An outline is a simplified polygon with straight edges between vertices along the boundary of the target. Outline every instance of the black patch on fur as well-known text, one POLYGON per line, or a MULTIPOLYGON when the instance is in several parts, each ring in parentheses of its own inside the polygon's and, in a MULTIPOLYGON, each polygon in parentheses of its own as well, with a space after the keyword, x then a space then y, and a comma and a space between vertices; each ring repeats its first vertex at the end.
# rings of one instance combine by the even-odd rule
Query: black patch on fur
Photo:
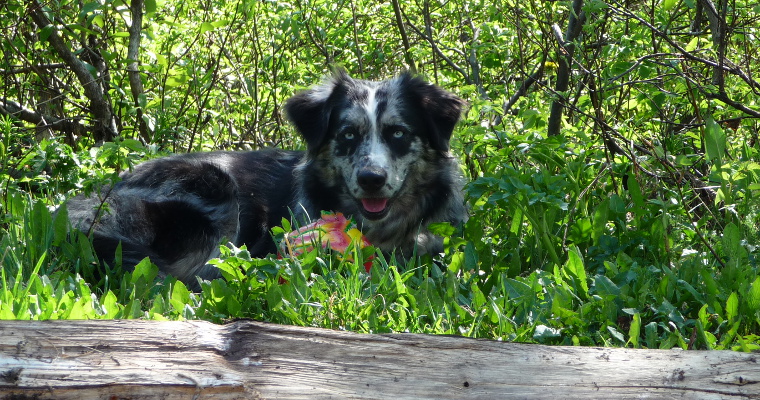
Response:
POLYGON ((362 136, 355 127, 349 126, 346 126, 339 128, 337 134, 334 135, 333 139, 336 143, 335 152, 335 156, 350 156, 354 154, 362 138, 362 136), (352 138, 349 138, 345 135, 352 135, 352 138))
MULTIPOLYGON (((396 126, 387 126, 383 132, 383 139, 391 150, 391 153, 394 158, 400 158, 407 155, 410 150, 412 142, 414 138, 414 133, 406 131, 404 128, 396 126), (398 131, 405 133, 402 137, 398 138, 393 135, 398 131)), ((422 136, 423 142, 427 143, 428 141, 426 136, 422 136)), ((407 119, 408 122, 411 119, 407 119)))
POLYGON ((419 78, 408 73, 401 76, 401 86, 405 88, 404 93, 411 115, 408 117, 417 116, 423 119, 421 126, 426 126, 427 139, 434 149, 443 152, 449 151, 449 143, 454 128, 460 117, 464 101, 452 94, 419 78))
POLYGON ((155 235, 150 246, 151 251, 167 263, 172 263, 177 261, 187 254, 200 248, 204 248, 217 243, 209 243, 209 238, 218 238, 221 233, 218 225, 201 210, 188 203, 181 200, 171 200, 159 202, 145 202, 145 217, 153 221, 155 235))
POLYGON ((334 128, 337 118, 333 110, 342 105, 346 104, 349 90, 347 85, 351 80, 344 71, 340 70, 333 76, 333 85, 330 91, 325 93, 323 89, 311 89, 300 92, 293 96, 286 102, 284 109, 287 116, 305 140, 309 152, 314 156, 327 138, 328 130, 332 124, 334 128))

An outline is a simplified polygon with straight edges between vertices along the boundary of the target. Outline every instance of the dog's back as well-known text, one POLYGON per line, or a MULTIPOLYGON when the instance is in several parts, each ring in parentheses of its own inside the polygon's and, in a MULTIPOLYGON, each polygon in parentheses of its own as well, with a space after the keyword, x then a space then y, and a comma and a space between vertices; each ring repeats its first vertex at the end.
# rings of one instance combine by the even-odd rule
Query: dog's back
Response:
POLYGON ((300 160, 302 152, 275 150, 265 150, 252 152, 226 152, 192 153, 153 160, 139 165, 131 172, 125 173, 114 187, 103 190, 99 196, 78 196, 68 202, 68 213, 74 227, 84 232, 92 232, 95 252, 110 264, 120 242, 123 266, 132 266, 148 256, 163 271, 187 282, 193 282, 195 275, 208 279, 218 276, 216 269, 205 264, 214 255, 221 240, 247 244, 252 254, 260 256, 276 251, 268 230, 280 223, 282 218, 289 218, 293 200, 293 169, 300 160))

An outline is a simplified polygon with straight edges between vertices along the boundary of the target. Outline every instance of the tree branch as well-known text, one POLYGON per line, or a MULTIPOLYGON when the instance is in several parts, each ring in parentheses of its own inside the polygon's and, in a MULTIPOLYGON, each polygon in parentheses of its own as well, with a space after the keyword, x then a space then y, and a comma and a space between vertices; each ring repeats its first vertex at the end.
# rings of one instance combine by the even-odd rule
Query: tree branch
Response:
POLYGON ((130 5, 131 19, 131 24, 128 29, 129 35, 129 41, 127 55, 129 62, 127 69, 131 91, 135 107, 137 108, 137 118, 140 136, 146 143, 150 141, 150 137, 147 126, 143 119, 143 110, 139 103, 139 98, 144 92, 143 85, 141 79, 139 65, 139 52, 141 40, 141 31, 143 16, 143 0, 133 0, 130 5))
POLYGON ((20 67, 7 70, 0 69, 0 74, 5 75, 13 75, 34 72, 38 70, 47 69, 54 69, 65 68, 67 64, 61 63, 56 63, 52 64, 49 64, 32 66, 20 67))
POLYGON ((723 91, 716 93, 706 92, 705 90, 704 94, 707 98, 716 99, 755 118, 760 118, 760 111, 752 109, 746 106, 742 103, 729 98, 727 94, 723 91))
MULTIPOLYGON (((583 0, 573 0, 572 7, 569 18, 566 32, 564 38, 559 36, 558 68, 556 78, 555 91, 560 97, 554 100, 551 105, 547 131, 548 136, 555 136, 560 134, 562 117, 562 113, 565 106, 566 100, 564 93, 568 90, 569 86, 574 49, 573 41, 580 35, 581 29, 585 21, 585 14, 582 10, 583 0)), ((558 27, 555 27, 555 33, 557 35, 558 27)))
MULTIPOLYGON (((506 115, 521 97, 525 96, 532 85, 540 80, 543 75, 546 61, 545 56, 539 63, 539 64, 531 74, 525 78, 518 89, 508 100, 502 107, 504 116, 506 115)), ((498 125, 502 123, 503 117, 502 115, 497 115, 492 125, 498 125)))
MULTIPOLYGON (((436 42, 430 37, 422 32, 417 27, 410 23, 409 22, 409 27, 419 36, 430 44, 434 52, 446 62, 449 66, 460 74, 464 79, 466 84, 472 84, 472 80, 465 70, 454 62, 450 57, 446 56, 438 46, 436 42)), ((464 52, 458 51, 460 55, 464 56, 464 52)))
POLYGON ((718 60, 718 65, 713 67, 713 74, 712 83, 722 91, 725 89, 725 79, 723 74, 725 54, 725 50, 727 42, 725 37, 727 29, 724 13, 717 10, 714 3, 710 0, 699 0, 706 12, 708 18, 714 50, 716 49, 718 60))
POLYGON ((0 101, 0 114, 13 117, 23 121, 38 125, 42 125, 42 127, 64 132, 76 132, 81 129, 81 125, 75 121, 67 119, 61 119, 53 116, 45 115, 29 109, 14 101, 4 99, 0 101))
POLYGON ((510 98, 507 103, 504 104, 503 109, 505 114, 510 111, 519 98, 526 95, 529 88, 543 76, 546 59, 540 60, 538 65, 532 74, 527 77, 522 83, 518 89, 510 98))
POLYGON ((484 88, 480 75, 481 68, 477 58, 477 46, 480 35, 480 29, 475 26, 471 19, 469 19, 469 25, 473 35, 470 44, 469 54, 467 61, 472 72, 472 80, 478 92, 481 99, 487 99, 489 98, 484 88))
POLYGON ((50 23, 38 1, 29 1, 28 8, 29 14, 37 26, 41 29, 51 26, 52 30, 47 39, 51 46, 73 72, 84 89, 85 96, 91 101, 90 109, 94 116, 96 125, 94 131, 95 140, 99 142, 113 140, 117 133, 116 124, 110 103, 106 99, 104 91, 90 72, 85 63, 79 59, 71 52, 55 26, 50 23))
POLYGON ((401 10, 398 0, 392 0, 391 2, 393 6, 396 22, 401 36, 404 49, 404 56, 407 64, 411 71, 411 72, 416 73, 417 71, 416 65, 410 51, 411 48, 407 33, 405 28, 401 10))
POLYGON ((736 64, 726 60, 721 63, 699 57, 687 51, 677 43, 666 33, 661 31, 644 19, 636 15, 632 12, 628 10, 616 1, 613 3, 620 8, 615 8, 609 3, 610 9, 623 15, 634 19, 649 29, 652 33, 666 41, 672 47, 677 50, 680 55, 686 59, 704 64, 711 67, 720 67, 724 72, 728 72, 738 76, 744 81, 757 93, 760 89, 760 83, 752 79, 740 68, 736 64))

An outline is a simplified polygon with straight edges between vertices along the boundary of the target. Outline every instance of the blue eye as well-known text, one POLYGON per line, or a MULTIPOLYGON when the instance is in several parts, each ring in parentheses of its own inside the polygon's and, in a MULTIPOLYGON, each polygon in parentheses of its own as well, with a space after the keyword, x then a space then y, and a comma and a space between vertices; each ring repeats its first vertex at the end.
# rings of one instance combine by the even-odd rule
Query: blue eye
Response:
POLYGON ((355 138, 355 134, 352 132, 348 132, 343 134, 344 138, 348 140, 351 140, 355 138))
POLYGON ((393 138, 399 139, 403 137, 406 134, 403 131, 399 130, 398 130, 393 133, 393 138))

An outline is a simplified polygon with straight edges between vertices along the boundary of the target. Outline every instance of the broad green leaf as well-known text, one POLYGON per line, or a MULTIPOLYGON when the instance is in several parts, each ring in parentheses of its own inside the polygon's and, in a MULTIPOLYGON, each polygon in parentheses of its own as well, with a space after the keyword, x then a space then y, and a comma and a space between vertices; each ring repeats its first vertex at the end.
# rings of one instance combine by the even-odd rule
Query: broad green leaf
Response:
POLYGON ((697 36, 695 36, 687 45, 684 49, 688 52, 693 52, 695 49, 696 51, 697 46, 699 43, 699 37, 697 36))
POLYGON ((624 343, 626 342, 624 335, 615 328, 616 327, 611 326, 607 326, 607 329, 613 337, 619 341, 619 342, 624 343))
POLYGON ((190 303, 190 293, 184 283, 180 281, 176 281, 173 285, 170 302, 175 311, 181 312, 185 306, 190 303))
POLYGON ((699 319, 695 321, 695 325, 697 330, 697 336, 704 344, 706 349, 713 350, 715 346, 715 337, 705 330, 704 325, 705 325, 702 320, 699 319))
POLYGON ((110 289, 105 295, 101 297, 100 303, 105 313, 103 317, 107 319, 111 319, 115 318, 119 311, 121 310, 122 306, 118 304, 118 300, 116 295, 110 289))
POLYGON ((640 185, 637 178, 635 174, 629 174, 627 182, 628 191, 634 204, 634 212, 638 215, 636 216, 642 217, 645 210, 646 204, 644 198, 642 194, 640 185))
POLYGON ((639 313, 635 313, 632 318, 628 333, 629 337, 629 343, 635 348, 640 348, 639 338, 641 331, 641 318, 639 313))
POLYGON ((152 283, 158 275, 159 272, 157 266, 151 262, 149 258, 145 257, 141 262, 136 265, 132 274, 132 278, 131 283, 136 284, 141 277, 144 278, 144 282, 148 284, 152 283))
POLYGON ((733 223, 730 223, 724 228, 721 242, 723 246, 724 254, 728 256, 732 261, 737 262, 746 257, 746 251, 741 243, 742 237, 739 227, 733 223))
POLYGON ((757 277, 754 282, 750 286, 750 288, 746 299, 748 307, 751 312, 755 312, 760 311, 760 277, 757 277))
POLYGON ((54 216, 53 225, 53 239, 52 244, 56 246, 60 246, 65 239, 67 238, 69 225, 67 209, 63 205, 54 216))
POLYGON ((478 255, 472 242, 468 242, 465 247, 464 256, 465 254, 465 260, 464 258, 465 263, 464 267, 468 269, 478 270, 479 268, 478 255))
POLYGON ((544 325, 538 325, 535 329, 533 336, 534 340, 544 341, 542 340, 554 338, 561 336, 561 330, 544 325))
POLYGON ((732 292, 727 299, 725 313, 726 311, 726 320, 730 321, 734 321, 738 315, 739 305, 738 296, 736 292, 732 292))
POLYGON ((202 22, 200 28, 200 32, 203 33, 214 30, 216 28, 212 23, 208 22, 202 22))
POLYGON ((39 37, 41 41, 45 41, 52 35, 57 31, 53 25, 47 25, 40 30, 39 37))
POLYGON ((155 13, 157 9, 157 5, 156 0, 145 0, 144 2, 145 10, 146 14, 151 14, 155 13))
POLYGON ((533 291, 530 286, 524 283, 514 279, 509 278, 505 279, 503 284, 504 290, 510 299, 518 299, 524 296, 533 296, 533 291))
POLYGON ((408 292, 405 285, 400 274, 399 274, 397 269, 395 266, 391 266, 390 269, 392 271, 393 277, 395 284, 395 288, 398 295, 400 296, 408 292))
POLYGON ((664 0, 662 4, 665 11, 669 11, 669 10, 673 9, 678 2, 678 0, 664 0))
POLYGON ((94 1, 96 2, 92 2, 86 3, 81 7, 80 16, 81 17, 82 17, 98 9, 102 6, 100 2, 94 1))
POLYGON ((620 288, 605 275, 596 275, 594 278, 594 283, 595 293, 603 298, 609 299, 614 298, 620 294, 620 288))
POLYGON ((446 237, 453 235, 455 231, 455 227, 451 223, 445 222, 440 222, 436 223, 433 223, 428 226, 428 230, 432 233, 439 236, 446 237))
POLYGON ((706 117, 705 134, 705 147, 708 159, 712 161, 717 165, 722 165, 722 158, 726 148, 726 136, 720 125, 717 124, 711 116, 706 117))
POLYGON ((645 327, 645 337, 647 348, 654 349, 658 348, 659 337, 658 334, 658 326, 656 322, 649 322, 645 327))
POLYGON ((579 284, 582 291, 579 295, 584 298, 588 296, 588 288, 587 277, 582 257, 579 249, 573 245, 568 253, 568 258, 564 268, 570 275, 574 277, 577 283, 579 284))
POLYGON ((594 244, 599 244, 599 240, 602 235, 607 233, 606 225, 608 221, 609 207, 609 200, 604 198, 599 204, 594 212, 594 215, 592 223, 592 236, 594 244))
POLYGON ((160 315, 165 313, 169 310, 168 309, 167 305, 163 296, 157 296, 154 300, 150 310, 151 313, 160 315))
POLYGON ((268 308, 274 311, 279 310, 285 305, 283 295, 280 284, 274 283, 266 293, 266 299, 268 304, 268 308))

